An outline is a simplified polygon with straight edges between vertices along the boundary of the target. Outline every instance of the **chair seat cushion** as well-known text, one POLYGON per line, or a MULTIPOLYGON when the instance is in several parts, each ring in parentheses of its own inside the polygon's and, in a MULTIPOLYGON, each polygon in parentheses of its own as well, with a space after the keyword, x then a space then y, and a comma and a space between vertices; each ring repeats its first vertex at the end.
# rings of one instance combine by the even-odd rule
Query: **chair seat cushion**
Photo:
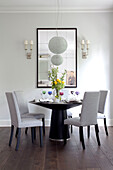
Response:
POLYGON ((31 117, 29 118, 35 117, 36 119, 40 119, 45 118, 45 115, 41 113, 25 113, 21 115, 22 118, 26 118, 31 117))
POLYGON ((22 118, 21 121, 18 126, 19 128, 32 127, 42 126, 42 121, 40 120, 38 120, 34 117, 30 118, 32 117, 27 118, 26 116, 26 118, 22 118))
POLYGON ((77 127, 81 126, 80 118, 78 117, 74 118, 69 118, 64 120, 64 124, 72 125, 79 126, 77 127))
POLYGON ((97 119, 103 119, 107 117, 103 114, 101 113, 100 113, 97 114, 97 119))

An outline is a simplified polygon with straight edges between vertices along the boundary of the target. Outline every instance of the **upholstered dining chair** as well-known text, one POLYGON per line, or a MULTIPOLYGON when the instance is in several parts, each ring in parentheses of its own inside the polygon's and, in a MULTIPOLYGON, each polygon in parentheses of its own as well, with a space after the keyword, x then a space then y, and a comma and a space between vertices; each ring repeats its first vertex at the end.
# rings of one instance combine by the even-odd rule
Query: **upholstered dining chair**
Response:
POLYGON ((83 104, 82 102, 81 116, 77 118, 69 118, 64 120, 64 126, 65 124, 64 130, 65 128, 64 133, 64 144, 66 144, 66 137, 65 139, 66 133, 67 125, 73 125, 79 127, 80 139, 81 143, 82 141, 82 146, 84 150, 85 148, 84 138, 83 131, 83 127, 86 126, 94 125, 95 127, 95 131, 98 144, 100 147, 100 142, 98 128, 97 119, 97 115, 99 100, 99 92, 85 92, 84 95, 83 104))
MULTIPOLYGON (((107 90, 100 90, 99 104, 97 116, 97 119, 103 119, 104 121, 104 126, 107 137, 108 135, 108 131, 106 123, 106 117, 104 113, 105 105, 108 92, 107 90)), ((88 139, 90 136, 90 126, 88 126, 88 139)))
POLYGON ((42 146, 42 121, 37 119, 34 117, 30 117, 26 118, 22 117, 21 116, 17 101, 16 100, 14 93, 8 92, 6 92, 6 96, 8 103, 11 119, 11 131, 9 143, 9 146, 11 146, 13 136, 14 128, 15 126, 18 130, 17 141, 15 149, 17 152, 19 145, 20 142, 21 128, 31 127, 32 141, 33 143, 34 137, 34 127, 39 127, 40 141, 40 146, 42 146))
MULTIPOLYGON (((22 119, 23 118, 30 117, 35 117, 37 119, 41 119, 43 123, 43 133, 45 136, 45 115, 42 113, 29 113, 29 111, 28 107, 27 102, 24 97, 23 91, 14 91, 14 94, 18 104, 19 110, 21 114, 22 119)), ((25 130, 26 135, 27 134, 28 126, 25 130)), ((17 137, 17 133, 18 133, 17 131, 16 135, 17 137)))

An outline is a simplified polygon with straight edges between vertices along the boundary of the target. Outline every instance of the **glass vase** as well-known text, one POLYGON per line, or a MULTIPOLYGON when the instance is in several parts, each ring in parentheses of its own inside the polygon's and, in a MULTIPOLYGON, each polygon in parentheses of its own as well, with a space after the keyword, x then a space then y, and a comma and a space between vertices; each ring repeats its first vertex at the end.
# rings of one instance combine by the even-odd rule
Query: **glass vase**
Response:
POLYGON ((56 89, 55 88, 55 93, 54 102, 55 102, 59 103, 60 101, 60 90, 56 89))

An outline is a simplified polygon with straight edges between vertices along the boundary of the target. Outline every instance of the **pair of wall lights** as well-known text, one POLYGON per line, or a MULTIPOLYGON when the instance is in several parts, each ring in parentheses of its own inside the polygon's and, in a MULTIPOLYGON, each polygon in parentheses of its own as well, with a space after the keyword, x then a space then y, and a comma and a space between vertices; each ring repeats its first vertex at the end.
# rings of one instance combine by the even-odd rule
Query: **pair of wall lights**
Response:
MULTIPOLYGON (((90 41, 88 40, 84 41, 86 40, 82 40, 81 43, 82 57, 84 59, 86 59, 88 57, 88 53, 90 41)), ((24 42, 25 48, 27 59, 31 59, 32 55, 33 44, 33 40, 30 41, 30 43, 28 43, 28 40, 25 40, 24 42), (27 53, 28 49, 28 44, 30 44, 30 51, 28 52, 27 53)), ((53 45, 55 44, 53 42, 52 47, 54 49, 53 45)), ((59 38, 58 36, 57 38, 59 38)), ((49 48, 50 48, 50 47, 49 46, 49 48)))
POLYGON ((33 40, 30 40, 30 43, 28 43, 28 40, 25 40, 24 43, 26 53, 27 59, 31 59, 32 55, 33 42, 33 40), (28 44, 31 44, 30 45, 30 51, 28 53, 28 44))

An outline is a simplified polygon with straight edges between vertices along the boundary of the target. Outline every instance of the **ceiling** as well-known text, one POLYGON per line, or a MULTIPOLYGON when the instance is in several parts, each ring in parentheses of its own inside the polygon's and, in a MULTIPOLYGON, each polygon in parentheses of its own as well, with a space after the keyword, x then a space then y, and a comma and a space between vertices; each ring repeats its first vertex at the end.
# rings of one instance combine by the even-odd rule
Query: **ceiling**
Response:
POLYGON ((52 12, 57 10, 58 9, 60 11, 70 11, 68 12, 81 11, 85 10, 88 11, 97 11, 95 10, 104 11, 113 11, 113 0, 0 0, 0 11, 37 11, 41 12, 48 11, 52 12))

